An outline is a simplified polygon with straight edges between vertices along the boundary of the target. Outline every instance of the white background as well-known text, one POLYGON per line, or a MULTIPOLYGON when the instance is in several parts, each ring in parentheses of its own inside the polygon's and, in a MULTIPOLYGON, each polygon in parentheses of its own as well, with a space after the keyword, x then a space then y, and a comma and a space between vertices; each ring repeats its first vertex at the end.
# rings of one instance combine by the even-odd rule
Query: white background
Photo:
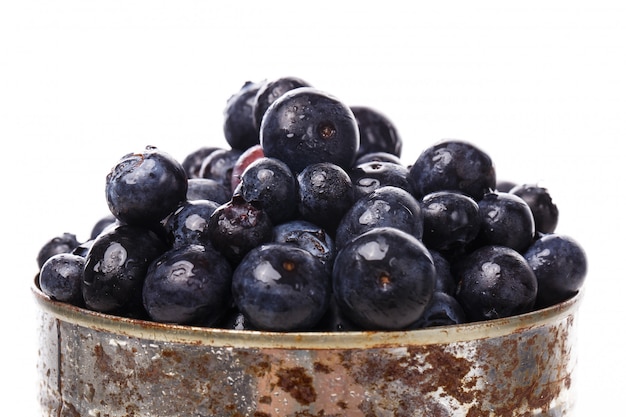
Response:
POLYGON ((36 311, 29 288, 36 271, 35 257, 42 243, 66 231, 86 240, 94 222, 107 213, 103 178, 120 156, 154 144, 180 159, 203 145, 226 145, 222 135, 222 111, 226 101, 243 83, 293 74, 351 104, 369 105, 383 111, 395 122, 404 142, 403 161, 411 164, 423 148, 442 138, 469 139, 491 155, 499 178, 520 182, 538 182, 549 189, 561 212, 558 231, 576 238, 587 251, 589 266, 579 332, 578 416, 612 415, 623 400, 624 355, 621 344, 626 307, 623 269, 624 216, 622 143, 626 140, 626 11, 622 2, 542 2, 456 1, 434 2, 360 2, 60 1, 30 1, 0 2, 0 102, 2 246, 1 314, 2 320, 2 405, 19 404, 19 415, 35 416, 36 311))

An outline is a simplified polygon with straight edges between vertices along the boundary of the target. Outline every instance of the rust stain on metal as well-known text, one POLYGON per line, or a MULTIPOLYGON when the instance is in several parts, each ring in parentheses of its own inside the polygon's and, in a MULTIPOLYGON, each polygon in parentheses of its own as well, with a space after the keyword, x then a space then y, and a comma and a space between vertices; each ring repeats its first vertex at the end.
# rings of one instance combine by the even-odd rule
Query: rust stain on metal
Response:
POLYGON ((278 379, 277 385, 283 390, 288 393, 300 404, 307 405, 316 401, 317 395, 314 386, 312 385, 313 379, 306 371, 303 367, 279 369, 275 372, 278 379))

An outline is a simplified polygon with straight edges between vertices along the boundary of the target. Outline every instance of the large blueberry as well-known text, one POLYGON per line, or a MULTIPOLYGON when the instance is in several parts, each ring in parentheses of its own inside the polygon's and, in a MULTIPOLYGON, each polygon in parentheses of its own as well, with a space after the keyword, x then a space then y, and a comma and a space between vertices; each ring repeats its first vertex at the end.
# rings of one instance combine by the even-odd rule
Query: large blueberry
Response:
POLYGON ((254 117, 254 111, 256 99, 256 95, 263 83, 247 81, 243 84, 239 90, 228 99, 223 112, 224 119, 223 124, 223 128, 224 136, 227 142, 233 149, 244 150, 259 143, 259 133, 254 117))
POLYGON ((351 167, 356 158, 359 142, 359 134, 356 120, 349 107, 333 96, 311 87, 301 87, 289 91, 273 102, 266 112, 261 125, 260 140, 265 156, 278 158, 283 161, 296 173, 301 171, 308 165, 320 162, 331 162, 347 170, 351 167))
POLYGON ((59 253, 50 257, 43 265, 40 270, 39 277, 39 285, 43 293, 56 300, 69 303, 75 305, 82 305, 82 286, 85 258, 79 255, 68 253, 59 253))
POLYGON ((479 321, 507 317, 528 312, 533 309, 537 294, 537 279, 525 258, 516 251, 508 247, 491 245, 481 247, 470 254, 460 264, 458 271, 459 283, 456 293, 456 298, 463 307, 471 321, 479 321))
POLYGON ((527 203, 521 198, 516 195, 504 192, 493 191, 485 194, 482 200, 478 202, 480 221, 480 229, 476 239, 477 245, 497 245, 506 246, 516 250, 521 253, 527 249, 534 239, 535 233, 535 227, 533 215, 527 203))
POLYGON ((256 205, 264 210, 275 224, 290 220, 295 216, 298 198, 297 199, 296 179, 287 165, 283 162, 275 158, 262 157, 251 162, 241 174, 240 181, 234 192, 244 200, 256 205))
POLYGON ((232 273, 231 265, 221 254, 214 250, 201 245, 189 245, 172 249, 164 253, 153 261, 148 268, 142 290, 142 298, 144 307, 153 321, 183 324, 196 324, 208 326, 212 325, 225 315, 231 304, 231 298, 230 294, 232 273))
POLYGON ((255 328, 273 331, 309 330, 318 323, 327 310, 331 293, 331 283, 330 278, 323 264, 309 252, 291 244, 270 243, 251 250, 236 268, 233 274, 232 290, 235 304, 255 328))
POLYGON ((437 191, 459 191, 468 195, 477 201, 481 199, 486 192, 495 189, 496 183, 495 168, 489 155, 475 145, 465 141, 457 140, 443 140, 425 149, 410 168, 410 179, 417 197, 421 198, 427 194, 437 191))
POLYGON ((211 246, 209 227, 210 217, 220 205, 214 201, 206 200, 189 200, 182 205, 169 216, 166 221, 164 227, 170 244, 175 247, 187 246, 193 244, 211 246))
POLYGON ((512 187, 509 192, 522 198, 528 205, 533 215, 536 231, 540 233, 553 233, 556 229, 558 223, 559 211, 557 206, 552 199, 551 195, 547 189, 536 184, 520 184, 512 187))
POLYGON ((353 185, 348 173, 338 165, 327 162, 319 162, 307 166, 297 175, 298 193, 298 210, 301 217, 326 229, 329 233, 334 234, 336 228, 341 219, 354 202, 353 185))
POLYGON ((118 161, 106 178, 106 200, 113 215, 120 220, 129 224, 144 226, 160 222, 186 199, 187 185, 187 175, 182 165, 168 154, 154 147, 148 146, 143 152, 127 154, 118 161))
POLYGON ((301 87, 311 87, 310 83, 300 78, 292 76, 284 76, 275 79, 263 81, 259 87, 253 101, 253 121, 257 131, 260 129, 264 115, 273 102, 289 91, 301 87))
POLYGON ((358 157, 373 152, 386 152, 400 157, 402 150, 402 140, 396 127, 389 117, 384 114, 380 111, 371 107, 363 106, 350 106, 357 120, 361 140, 358 152, 358 157))
POLYGON ((563 301, 577 293, 583 286, 587 272, 587 256, 581 245, 572 237, 560 234, 547 234, 542 236, 533 243, 524 254, 538 281, 537 307, 545 307, 563 301))
POLYGON ((476 238, 479 232, 481 223, 479 213, 479 206, 473 199, 461 193, 449 191, 440 191, 431 193, 423 197, 421 204, 424 220, 424 231, 423 240, 428 248, 438 251, 456 251, 462 249, 476 238))
POLYGON ((148 267, 151 262, 167 250, 167 246, 160 237, 150 230, 142 227, 126 225, 121 225, 111 228, 99 235, 94 241, 87 254, 83 278, 83 297, 87 308, 101 312, 116 312, 124 315, 128 310, 134 310, 141 305, 141 291, 148 267))
POLYGON ((208 230, 211 242, 215 248, 223 254, 232 264, 236 264, 253 248, 271 240, 273 224, 267 213, 262 209, 244 200, 240 197, 235 196, 230 201, 218 207, 211 216, 209 221, 208 230))
POLYGON ((387 330, 402 329, 419 319, 430 301, 434 290, 436 272, 433 260, 427 248, 415 237, 395 228, 385 227, 370 230, 358 236, 341 249, 336 257, 333 272, 333 289, 339 308, 350 320, 365 329, 382 329, 387 330))
POLYGON ((338 224, 335 240, 337 247, 340 248, 353 238, 371 229, 381 227, 394 227, 408 233, 421 240, 423 236, 423 215, 418 201, 409 193, 405 190, 394 186, 383 186, 357 200, 349 209, 338 224))

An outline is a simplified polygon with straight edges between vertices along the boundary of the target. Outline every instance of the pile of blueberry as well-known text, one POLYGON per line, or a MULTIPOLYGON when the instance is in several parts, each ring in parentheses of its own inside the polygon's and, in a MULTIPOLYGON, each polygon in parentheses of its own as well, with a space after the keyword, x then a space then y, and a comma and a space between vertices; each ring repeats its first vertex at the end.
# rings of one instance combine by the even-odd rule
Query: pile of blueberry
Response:
POLYGON ((460 140, 441 140, 424 149, 409 166, 401 162, 402 141, 394 124, 382 113, 370 107, 353 107, 293 76, 244 84, 226 103, 223 129, 228 148, 202 147, 180 161, 154 146, 121 157, 106 176, 105 196, 112 215, 96 221, 89 239, 81 243, 69 232, 44 244, 38 255, 40 289, 53 299, 103 313, 161 322, 242 330, 295 331, 396 330, 468 323, 517 315, 559 303, 575 295, 583 285, 587 269, 586 253, 573 238, 555 232, 559 213, 547 189, 533 184, 497 182, 491 156, 471 143, 460 140))

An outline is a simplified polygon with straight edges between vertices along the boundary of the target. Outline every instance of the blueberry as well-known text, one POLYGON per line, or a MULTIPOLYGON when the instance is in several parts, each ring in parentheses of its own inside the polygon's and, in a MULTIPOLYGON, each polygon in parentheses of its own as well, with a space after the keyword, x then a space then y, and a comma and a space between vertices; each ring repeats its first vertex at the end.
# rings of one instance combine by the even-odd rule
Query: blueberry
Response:
POLYGON ((334 241, 330 235, 321 227, 305 220, 297 219, 274 226, 272 241, 276 243, 283 243, 295 245, 309 252, 325 265, 328 271, 331 272, 333 263, 336 253, 334 241))
POLYGON ((141 292, 147 269, 151 262, 167 250, 167 246, 162 239, 151 230, 143 227, 127 225, 119 225, 98 236, 94 241, 87 255, 83 277, 83 297, 87 308, 101 312, 114 312, 123 315, 128 311, 134 310, 141 305, 141 292))
POLYGON ((537 279, 525 258, 515 250, 508 247, 491 245, 481 247, 469 254, 458 269, 459 282, 456 293, 456 298, 463 307, 471 321, 480 321, 507 317, 528 312, 533 309, 537 294, 537 279))
POLYGON ((238 158, 233 167, 231 175, 231 193, 236 189, 240 182, 241 176, 245 170, 251 163, 257 159, 264 157, 263 149, 260 144, 256 144, 245 150, 238 158))
POLYGON ((286 93, 272 103, 263 117, 260 133, 260 140, 265 156, 272 157, 282 160, 297 174, 308 165, 320 162, 331 162, 349 171, 356 158, 359 142, 359 134, 356 120, 350 108, 333 96, 311 87, 300 87, 286 93))
POLYGON ((256 95, 263 83, 257 82, 246 81, 237 92, 228 99, 223 114, 224 118, 223 125, 223 130, 224 136, 227 142, 233 149, 237 149, 243 151, 259 143, 259 131, 254 118, 254 109, 256 101, 256 95))
POLYGON ((231 188, 231 183, 232 173, 236 162, 243 152, 243 151, 235 149, 219 149, 214 151, 203 160, 199 174, 200 178, 205 178, 212 179, 223 185, 227 188, 231 188))
POLYGON ((403 165, 402 160, 397 156, 391 153, 387 152, 371 152, 358 156, 354 164, 356 166, 364 163, 375 162, 387 162, 394 163, 398 165, 403 165))
POLYGON ((256 247, 247 254, 234 271, 232 287, 235 304, 256 329, 274 331, 309 330, 318 323, 327 310, 331 293, 331 280, 323 264, 309 252, 294 245, 288 244, 271 243, 256 247))
POLYGON ((521 184, 511 188, 509 192, 521 198, 527 203, 531 210, 534 219, 536 231, 544 234, 553 233, 556 229, 558 222, 559 213, 558 208, 553 201, 549 192, 545 187, 541 187, 535 184, 521 184))
POLYGON ((357 121, 360 134, 360 144, 357 157, 374 152, 386 152, 400 157, 402 150, 402 140, 395 125, 388 117, 378 110, 370 107, 362 106, 351 106, 351 109, 357 121))
POLYGON ((222 148, 218 147, 208 146, 203 146, 196 149, 190 153, 186 155, 182 162, 182 165, 186 173, 188 178, 199 178, 202 165, 202 163, 207 156, 214 151, 222 148))
POLYGON ((460 140, 442 140, 424 150, 410 168, 410 179, 413 185, 416 197, 421 198, 427 194, 438 191, 458 191, 468 195, 478 202, 485 193, 494 189, 496 185, 495 168, 489 155, 473 144, 460 140))
POLYGON ((298 211, 302 219, 312 222, 324 228, 324 229, 333 235, 340 220, 352 205, 354 201, 352 181, 347 172, 338 165, 327 162, 319 162, 307 166, 297 175, 298 195, 298 211))
POLYGON ((223 183, 213 179, 203 178, 192 178, 188 180, 188 187, 186 195, 187 200, 206 200, 213 201, 219 204, 223 204, 227 202, 231 199, 232 195, 230 188, 226 187, 223 183))
POLYGON ((407 327, 407 330, 412 329, 416 329, 436 327, 462 324, 467 322, 467 317, 463 308, 454 296, 443 292, 435 292, 429 304, 422 315, 418 320, 407 327))
POLYGON ((83 272, 85 261, 84 257, 70 253, 59 253, 48 258, 41 268, 38 279, 39 285, 43 293, 55 300, 79 306, 82 305, 82 288, 83 272))
POLYGON ((423 197, 421 204, 424 221, 424 229, 423 240, 427 247, 439 251, 457 251, 462 249, 476 238, 480 230, 481 220, 479 213, 479 205, 471 198, 461 193, 449 191, 440 191, 431 193, 423 197))
POLYGON ((296 181, 292 172, 285 163, 275 158, 261 157, 250 163, 241 175, 240 182, 234 192, 247 202, 252 203, 263 209, 275 224, 290 220, 295 217, 298 198, 296 187, 296 181))
POLYGON ((230 201, 218 207, 214 212, 209 221, 209 229, 210 239, 214 247, 224 255, 234 266, 252 249, 271 240, 272 236, 273 223, 265 211, 251 203, 247 202, 238 196, 234 196, 230 201))
POLYGON ((394 227, 408 233, 421 240, 423 236, 423 215, 418 201, 409 192, 394 186, 383 186, 357 200, 349 209, 342 218, 337 228, 335 242, 338 248, 342 247, 353 238, 369 230, 380 227, 394 227))
POLYGON ((581 245, 570 236, 559 234, 547 234, 542 236, 533 243, 524 254, 538 281, 537 307, 543 307, 555 304, 566 300, 579 292, 583 285, 587 274, 587 259, 586 254, 581 245))
POLYGON ((482 200, 478 202, 480 219, 480 230, 476 240, 478 245, 496 245, 507 246, 516 250, 521 253, 526 250, 533 240, 535 235, 535 227, 532 213, 526 202, 516 195, 503 192, 494 191, 486 194, 482 200))
POLYGON ((306 81, 300 78, 292 76, 286 76, 265 81, 260 85, 253 102, 253 119, 255 127, 259 132, 262 122, 262 120, 266 112, 273 102, 289 91, 301 87, 312 87, 312 85, 306 81))
POLYGON ((208 200, 191 200, 186 202, 171 214, 167 219, 164 226, 167 233, 169 242, 173 248, 194 245, 212 246, 210 238, 209 228, 209 224, 211 216, 220 205, 216 202, 208 200))
POLYGON ((70 253, 81 244, 77 239, 75 234, 69 233, 63 233, 62 235, 54 237, 42 245, 37 255, 36 261, 39 268, 41 268, 46 261, 52 256, 61 253, 70 253))
POLYGON ((430 249, 429 250, 434 263, 436 272, 435 287, 435 292, 442 292, 447 294, 454 295, 456 287, 456 280, 452 272, 452 268, 449 261, 440 252, 430 249))
POLYGON ((101 233, 109 227, 114 225, 118 223, 116 217, 111 214, 102 217, 94 224, 90 233, 90 239, 94 239, 101 233))
POLYGON ((340 250, 336 257, 333 272, 333 289, 338 305, 350 320, 365 329, 372 330, 376 329, 391 330, 402 329, 419 319, 430 301, 434 290, 436 272, 432 257, 426 247, 415 237, 396 228, 384 227, 370 230, 356 237, 340 250))
POLYGON ((168 154, 154 147, 148 146, 143 152, 127 154, 118 161, 106 178, 106 198, 110 211, 117 219, 129 224, 141 226, 151 225, 160 222, 186 199, 187 185, 187 176, 181 164, 168 154))
POLYGON ((224 314, 231 303, 231 288, 232 270, 230 264, 223 256, 213 249, 198 245, 188 245, 169 250, 154 260, 148 268, 142 290, 142 296, 143 306, 153 321, 182 324, 196 324, 210 326, 217 322, 224 314))
POLYGON ((352 168, 349 173, 354 185, 355 194, 355 198, 359 198, 371 192, 380 187, 389 185, 401 188, 412 194, 414 193, 408 178, 409 174, 409 169, 402 165, 393 162, 377 161, 372 161, 359 164, 352 168))

